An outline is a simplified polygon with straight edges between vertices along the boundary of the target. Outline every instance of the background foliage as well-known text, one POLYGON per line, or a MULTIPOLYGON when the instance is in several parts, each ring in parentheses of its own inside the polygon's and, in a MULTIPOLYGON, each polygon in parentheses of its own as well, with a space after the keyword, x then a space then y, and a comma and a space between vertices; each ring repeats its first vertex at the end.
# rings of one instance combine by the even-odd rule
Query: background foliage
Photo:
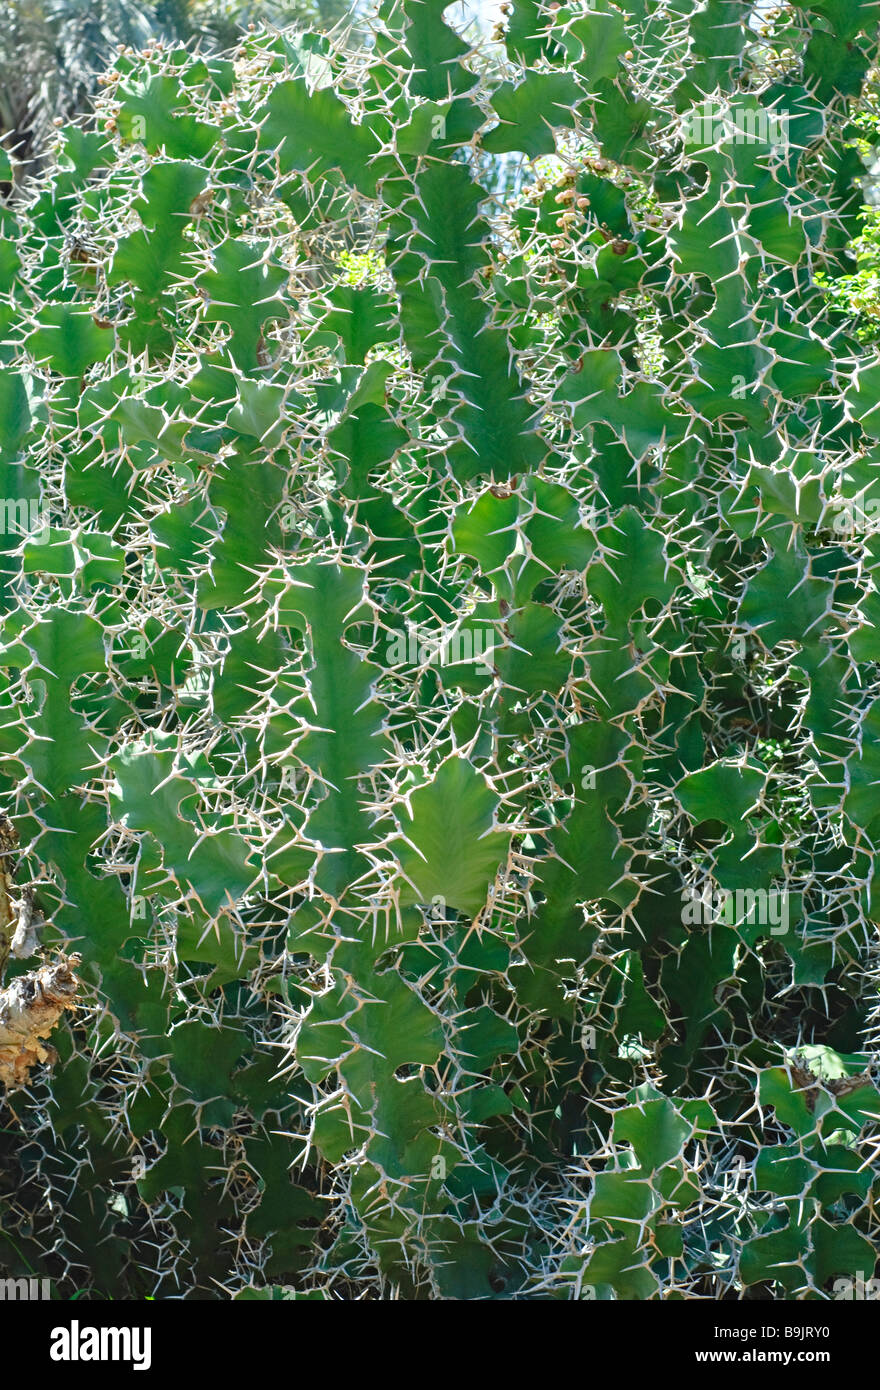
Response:
POLYGON ((3 476, 0 783, 44 917, 43 947, 81 951, 87 1005, 54 1036, 60 1060, 6 1100, 0 1171, 0 1259, 9 1274, 50 1274, 60 1297, 627 1298, 830 1298, 835 1281, 874 1272, 879 1102, 871 1071, 877 992, 878 543, 873 508, 880 428, 880 365, 841 291, 860 229, 863 126, 852 123, 876 49, 877 6, 853 0, 788 5, 760 28, 738 0, 551 5, 514 0, 494 49, 468 45, 444 19, 441 0, 385 5, 367 45, 350 52, 325 35, 249 34, 230 58, 172 46, 115 60, 94 125, 61 131, 51 170, 3 209, 0 458, 3 476))

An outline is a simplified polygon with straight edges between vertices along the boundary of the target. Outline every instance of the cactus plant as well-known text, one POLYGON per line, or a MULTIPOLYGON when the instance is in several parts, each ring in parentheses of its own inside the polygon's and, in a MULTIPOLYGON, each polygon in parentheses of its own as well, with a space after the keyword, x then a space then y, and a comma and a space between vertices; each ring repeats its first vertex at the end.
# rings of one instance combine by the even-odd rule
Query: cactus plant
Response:
POLYGON ((254 33, 224 59, 173 49, 117 58, 96 121, 60 132, 52 169, 3 208, 0 449, 3 474, 0 795, 19 839, 15 919, 28 894, 43 964, 10 952, 5 986, 78 957, 75 1001, 51 1030, 57 1060, 20 1065, 2 1138, 0 1261, 11 1276, 49 1275, 58 1296, 473 1299, 829 1298, 835 1280, 871 1276, 877 1239, 876 938, 877 526, 880 365, 833 286, 853 271, 863 166, 852 129, 876 43, 877 9, 865 0, 784 4, 757 29, 741 0, 512 1, 493 42, 473 44, 445 20, 443 0, 385 0, 368 50, 350 54, 330 36, 254 33))

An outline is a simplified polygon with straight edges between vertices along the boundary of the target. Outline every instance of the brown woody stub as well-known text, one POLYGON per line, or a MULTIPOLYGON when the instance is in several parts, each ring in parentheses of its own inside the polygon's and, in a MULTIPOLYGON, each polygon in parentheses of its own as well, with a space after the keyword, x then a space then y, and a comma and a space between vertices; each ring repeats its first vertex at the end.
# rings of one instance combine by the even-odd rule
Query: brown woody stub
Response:
POLYGON ((81 956, 70 955, 19 976, 0 992, 0 1082, 8 1088, 26 1084, 31 1070, 36 1064, 54 1060, 54 1050, 44 1044, 65 1011, 75 1009, 81 984, 74 971, 81 962, 81 956))

